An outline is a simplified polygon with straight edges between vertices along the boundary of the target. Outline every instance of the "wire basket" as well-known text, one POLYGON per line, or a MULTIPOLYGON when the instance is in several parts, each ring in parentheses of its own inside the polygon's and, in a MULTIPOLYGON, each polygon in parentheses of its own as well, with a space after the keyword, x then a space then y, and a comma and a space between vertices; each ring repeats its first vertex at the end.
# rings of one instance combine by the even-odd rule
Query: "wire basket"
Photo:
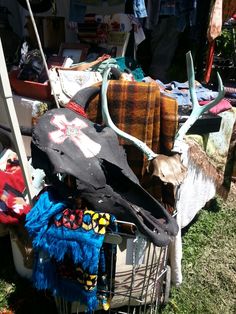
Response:
MULTIPOLYGON (((167 265, 167 257, 168 247, 157 247, 145 239, 142 235, 138 234, 133 235, 124 233, 112 234, 105 238, 105 242, 112 243, 117 246, 116 255, 116 263, 114 263, 114 256, 110 257, 110 273, 116 275, 111 277, 108 291, 102 291, 109 294, 110 304, 110 309, 104 313, 127 313, 125 314, 135 313, 155 313, 160 305, 163 301, 163 285, 165 281, 168 268, 167 265)), ((55 300, 59 314, 69 314, 82 313, 86 312, 86 307, 78 302, 68 302, 62 298, 56 296, 55 300)), ((95 313, 103 313, 99 308, 95 313)), ((136 225, 127 223, 132 227, 136 225)))

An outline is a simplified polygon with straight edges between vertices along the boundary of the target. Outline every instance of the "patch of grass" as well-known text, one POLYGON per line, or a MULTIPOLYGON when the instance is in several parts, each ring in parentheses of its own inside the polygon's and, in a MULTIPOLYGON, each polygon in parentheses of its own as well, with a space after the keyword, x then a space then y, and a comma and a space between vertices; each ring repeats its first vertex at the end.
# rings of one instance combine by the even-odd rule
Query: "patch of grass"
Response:
POLYGON ((10 284, 4 281, 5 280, 0 280, 0 308, 1 310, 5 308, 7 308, 8 305, 7 300, 10 293, 14 292, 14 284, 10 284))
POLYGON ((236 226, 235 222, 236 204, 236 195, 231 194, 226 203, 219 199, 214 200, 208 208, 201 211, 196 222, 192 224, 188 231, 183 237, 183 260, 182 264, 183 270, 183 284, 178 288, 172 288, 170 301, 167 305, 161 312, 163 314, 182 313, 180 314, 223 314, 221 313, 230 314, 236 313, 236 226))
POLYGON ((10 240, 8 235, 0 238, 0 246, 1 250, 0 269, 0 314, 57 314, 55 305, 54 300, 51 296, 44 292, 40 292, 33 288, 30 281, 21 277, 17 274, 14 266, 10 240))

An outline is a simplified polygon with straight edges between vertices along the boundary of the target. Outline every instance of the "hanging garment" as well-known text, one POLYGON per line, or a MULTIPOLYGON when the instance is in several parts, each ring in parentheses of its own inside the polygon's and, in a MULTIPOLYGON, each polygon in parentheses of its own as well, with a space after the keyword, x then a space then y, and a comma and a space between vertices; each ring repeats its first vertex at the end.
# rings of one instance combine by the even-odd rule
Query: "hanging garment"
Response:
POLYGON ((207 33, 207 37, 209 42, 210 42, 214 41, 216 37, 217 37, 221 34, 222 26, 222 16, 223 4, 223 0, 216 0, 215 3, 214 3, 211 11, 210 20, 207 33))
POLYGON ((149 0, 147 8, 148 12, 148 17, 146 20, 146 28, 151 30, 150 36, 151 50, 151 59, 149 65, 148 74, 154 79, 159 79, 165 82, 167 82, 171 80, 170 74, 171 70, 170 68, 175 55, 176 49, 178 45, 181 33, 185 30, 187 26, 193 26, 196 22, 196 0, 149 0))
POLYGON ((236 2, 233 0, 215 0, 215 1, 212 6, 211 11, 207 35, 209 43, 210 43, 214 40, 219 36, 220 36, 222 28, 222 24, 225 22, 235 14, 236 10, 236 2))
POLYGON ((143 18, 147 17, 147 13, 146 9, 145 2, 144 0, 134 0, 133 3, 133 8, 134 16, 139 18, 143 18))
MULTIPOLYGON (((136 223, 141 232, 148 236, 150 240, 157 245, 162 246, 168 244, 172 236, 176 234, 177 230, 177 226, 174 220, 162 205, 140 186, 138 179, 128 165, 124 149, 119 144, 117 136, 113 130, 109 128, 92 122, 86 118, 67 108, 50 110, 42 116, 33 131, 32 138, 32 161, 34 166, 38 168, 43 168, 46 174, 58 188, 64 183, 58 180, 55 175, 59 173, 69 174, 75 177, 77 181, 77 191, 82 199, 86 200, 93 210, 112 213, 119 219, 130 221, 136 223)), ((67 190, 64 185, 62 190, 67 190)), ((73 100, 76 101, 76 95, 73 100)))
POLYGON ((215 44, 215 40, 213 40, 213 41, 209 43, 209 47, 208 47, 206 63, 206 68, 204 76, 204 81, 207 83, 209 83, 211 75, 213 62, 214 60, 215 44))
MULTIPOLYGON (((59 296, 69 301, 79 301, 87 306, 89 312, 96 309, 98 305, 97 292, 97 284, 100 253, 107 227, 114 222, 114 218, 107 213, 99 213, 85 209, 69 209, 67 201, 58 199, 52 188, 42 193, 34 206, 27 215, 26 220, 26 227, 33 240, 33 244, 36 254, 35 264, 33 272, 33 282, 37 289, 49 289, 55 296, 59 296)), ((104 294, 103 304, 107 301, 104 294)), ((104 258, 102 254, 101 258, 104 258)))
POLYGON ((183 32, 187 24, 191 26, 195 24, 196 20, 196 14, 197 0, 178 0, 180 1, 172 0, 149 0, 147 3, 147 13, 148 17, 147 20, 146 25, 148 29, 153 29, 159 26, 158 24, 161 17, 165 18, 173 16, 177 17, 177 24, 176 26, 179 32, 183 32))
POLYGON ((206 68, 204 78, 205 82, 208 83, 210 79, 211 75, 213 61, 215 48, 215 39, 221 34, 222 24, 228 19, 233 16, 233 15, 236 11, 236 2, 233 0, 216 0, 212 7, 210 20, 207 33, 209 44, 207 55, 206 64, 206 68))

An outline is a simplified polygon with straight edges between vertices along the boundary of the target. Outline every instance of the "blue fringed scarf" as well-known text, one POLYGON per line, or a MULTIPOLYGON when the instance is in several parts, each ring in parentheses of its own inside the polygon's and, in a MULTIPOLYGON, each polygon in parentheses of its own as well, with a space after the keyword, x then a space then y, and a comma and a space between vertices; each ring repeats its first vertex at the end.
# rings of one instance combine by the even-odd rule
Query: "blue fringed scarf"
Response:
POLYGON ((94 310, 98 307, 97 292, 97 278, 100 255, 100 250, 103 244, 106 228, 114 221, 114 217, 106 213, 99 213, 89 210, 70 209, 65 202, 60 202, 55 199, 51 191, 47 191, 41 194, 37 202, 26 217, 26 227, 33 240, 33 246, 35 250, 35 265, 33 273, 33 282, 37 289, 48 289, 52 291, 54 295, 60 296, 69 301, 79 301, 87 306, 89 312, 94 310))

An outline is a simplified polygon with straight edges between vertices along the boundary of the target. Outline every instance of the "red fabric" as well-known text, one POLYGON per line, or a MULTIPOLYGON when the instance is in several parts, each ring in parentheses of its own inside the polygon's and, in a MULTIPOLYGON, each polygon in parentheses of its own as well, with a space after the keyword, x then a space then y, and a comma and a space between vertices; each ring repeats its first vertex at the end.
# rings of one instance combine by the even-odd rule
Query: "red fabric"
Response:
POLYGON ((210 79, 212 68, 214 57, 215 44, 215 40, 213 40, 209 45, 208 54, 207 56, 206 67, 204 79, 205 82, 208 83, 210 79))
MULTIPOLYGON (((223 112, 232 108, 232 106, 228 100, 224 99, 222 99, 218 104, 209 110, 209 112, 210 112, 215 115, 219 114, 219 113, 223 112)), ((205 105, 209 103, 211 101, 200 101, 199 104, 201 105, 205 105)))
POLYGON ((73 111, 81 115, 86 118, 87 118, 87 114, 85 112, 83 107, 82 107, 78 104, 72 101, 69 101, 65 107, 72 110, 73 111))
POLYGON ((8 160, 5 171, 0 170, 0 223, 7 224, 18 224, 20 220, 22 220, 29 211, 30 209, 30 205, 26 203, 24 197, 25 185, 23 176, 18 160, 8 160))

